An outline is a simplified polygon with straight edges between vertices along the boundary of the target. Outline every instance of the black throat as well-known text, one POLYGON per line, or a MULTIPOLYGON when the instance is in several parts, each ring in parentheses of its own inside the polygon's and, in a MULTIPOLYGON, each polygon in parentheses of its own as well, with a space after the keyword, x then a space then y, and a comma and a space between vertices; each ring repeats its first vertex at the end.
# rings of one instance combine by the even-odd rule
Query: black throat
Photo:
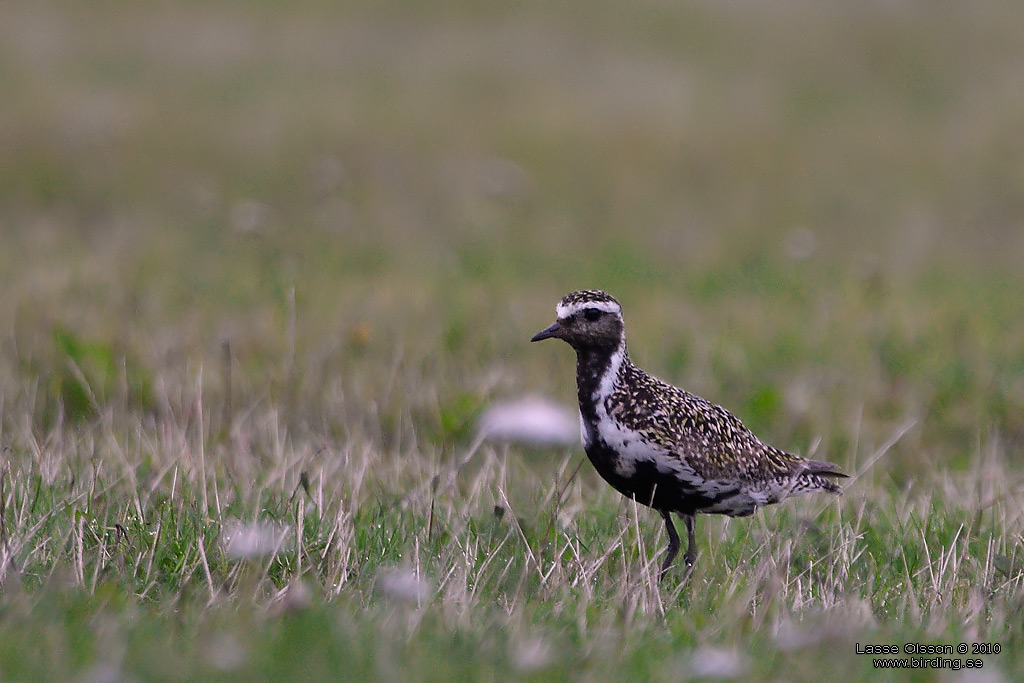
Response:
MULTIPOLYGON (((616 347, 587 347, 576 349, 577 355, 577 377, 578 399, 581 413, 586 420, 591 421, 596 420, 596 409, 594 395, 598 389, 602 378, 611 364, 612 358, 617 351, 616 347)), ((623 359, 623 363, 628 362, 628 355, 623 359)))

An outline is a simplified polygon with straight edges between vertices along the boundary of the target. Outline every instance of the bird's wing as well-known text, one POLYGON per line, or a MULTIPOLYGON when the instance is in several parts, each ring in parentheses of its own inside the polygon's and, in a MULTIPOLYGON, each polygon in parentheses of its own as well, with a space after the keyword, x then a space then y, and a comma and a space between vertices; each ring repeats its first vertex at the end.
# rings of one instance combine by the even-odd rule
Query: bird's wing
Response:
POLYGON ((612 394, 609 408, 621 422, 641 433, 650 442, 669 454, 679 458, 703 480, 735 480, 751 482, 789 477, 803 472, 809 463, 814 462, 814 472, 826 476, 835 476, 829 464, 807 461, 763 443, 736 417, 724 408, 648 375, 645 379, 652 385, 641 390, 634 384, 630 397, 612 394))

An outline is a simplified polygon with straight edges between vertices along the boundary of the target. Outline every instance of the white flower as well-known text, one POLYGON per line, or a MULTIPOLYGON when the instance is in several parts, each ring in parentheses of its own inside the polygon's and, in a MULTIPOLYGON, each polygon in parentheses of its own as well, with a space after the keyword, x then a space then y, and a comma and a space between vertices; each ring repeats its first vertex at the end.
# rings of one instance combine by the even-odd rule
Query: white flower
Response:
POLYGON ((482 435, 488 438, 505 441, 519 442, 536 446, 567 446, 579 443, 579 421, 575 414, 560 404, 543 398, 529 396, 514 400, 496 403, 485 411, 479 421, 479 428, 482 435))
POLYGON ((237 520, 225 523, 222 543, 226 554, 235 559, 250 559, 280 552, 291 529, 285 525, 262 522, 245 523, 237 520))

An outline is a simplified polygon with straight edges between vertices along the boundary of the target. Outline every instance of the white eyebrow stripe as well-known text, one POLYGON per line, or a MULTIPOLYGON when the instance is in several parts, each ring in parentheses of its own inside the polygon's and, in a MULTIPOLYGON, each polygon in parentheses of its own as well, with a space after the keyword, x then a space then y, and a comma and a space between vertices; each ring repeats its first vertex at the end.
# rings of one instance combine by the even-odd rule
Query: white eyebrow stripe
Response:
POLYGON ((621 313, 621 309, 619 305, 614 302, 608 301, 586 301, 573 303, 567 305, 560 302, 556 307, 556 314, 559 319, 568 317, 586 308, 594 308, 609 313, 621 313))

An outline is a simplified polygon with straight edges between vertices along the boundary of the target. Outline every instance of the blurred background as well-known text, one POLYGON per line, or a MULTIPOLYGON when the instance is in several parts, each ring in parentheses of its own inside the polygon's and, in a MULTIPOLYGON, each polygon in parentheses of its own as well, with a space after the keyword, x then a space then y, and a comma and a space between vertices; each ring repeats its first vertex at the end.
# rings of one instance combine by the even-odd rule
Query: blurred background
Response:
POLYGON ((657 374, 725 405, 775 444, 849 465, 911 419, 918 425, 894 450, 884 475, 899 478, 937 463, 960 468, 990 443, 1019 459, 1024 438, 1024 135, 1024 4, 1007 0, 956 3, 880 0, 859 3, 755 2, 426 3, 301 1, 290 3, 14 2, 0 6, 0 373, 6 425, 29 419, 42 430, 64 421, 89 421, 112 403, 134 416, 157 413, 188 385, 201 384, 211 407, 226 402, 229 365, 235 411, 258 404, 280 406, 292 427, 339 439, 359 428, 387 440, 409 437, 443 456, 466 436, 483 407, 501 397, 537 392, 574 405, 573 368, 569 349, 526 342, 552 319, 557 298, 577 287, 605 288, 624 303, 633 359, 657 374))

